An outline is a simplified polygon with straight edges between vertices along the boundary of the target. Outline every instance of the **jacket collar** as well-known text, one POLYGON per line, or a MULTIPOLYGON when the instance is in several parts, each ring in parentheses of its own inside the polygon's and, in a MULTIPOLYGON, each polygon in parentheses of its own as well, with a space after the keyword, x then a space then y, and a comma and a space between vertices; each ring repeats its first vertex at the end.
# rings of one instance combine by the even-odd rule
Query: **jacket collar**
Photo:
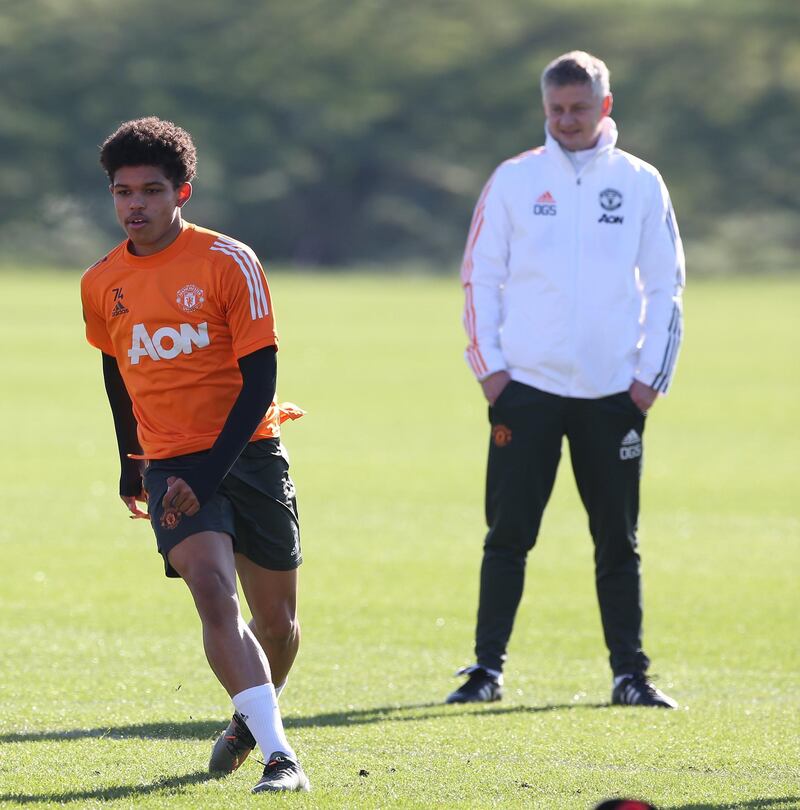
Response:
MULTIPOLYGON (((618 137, 618 130, 615 121, 607 115, 601 123, 601 132, 595 149, 595 153, 592 157, 584 166, 582 172, 601 154, 610 152, 616 145, 618 137)), ((545 122, 546 149, 553 157, 574 172, 572 163, 559 143, 550 133, 545 122)))

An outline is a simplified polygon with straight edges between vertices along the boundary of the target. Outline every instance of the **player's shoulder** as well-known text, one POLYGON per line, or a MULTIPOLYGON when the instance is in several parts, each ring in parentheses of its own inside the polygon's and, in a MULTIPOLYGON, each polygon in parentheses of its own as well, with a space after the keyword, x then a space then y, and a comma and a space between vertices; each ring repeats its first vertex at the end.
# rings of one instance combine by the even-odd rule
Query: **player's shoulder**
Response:
POLYGON ((656 167, 644 160, 624 150, 615 147, 611 152, 611 159, 620 169, 627 170, 641 178, 643 182, 661 182, 661 176, 656 167))
POLYGON ((490 179, 489 183, 499 188, 512 186, 520 182, 524 182, 531 172, 539 170, 547 154, 547 147, 543 145, 522 152, 508 158, 500 163, 496 168, 490 179))
POLYGON ((251 272, 260 264, 255 252, 250 246, 239 240, 225 234, 195 225, 191 225, 193 232, 191 246, 194 254, 208 262, 215 270, 224 271, 228 269, 242 270, 244 268, 251 272))
POLYGON ((547 148, 544 144, 524 151, 506 159, 500 166, 514 166, 535 163, 543 158, 547 153, 547 148))
POLYGON ((105 275, 117 269, 121 257, 126 245, 126 241, 123 241, 85 270, 81 277, 81 287, 86 290, 105 275))
POLYGON ((239 261, 257 261, 256 255, 250 246, 239 240, 222 233, 203 227, 192 225, 193 232, 192 249, 197 253, 202 253, 206 259, 222 264, 235 264, 239 261))
POLYGON ((547 148, 544 144, 533 148, 529 149, 508 158, 498 165, 496 172, 498 174, 512 175, 536 166, 547 156, 547 148))

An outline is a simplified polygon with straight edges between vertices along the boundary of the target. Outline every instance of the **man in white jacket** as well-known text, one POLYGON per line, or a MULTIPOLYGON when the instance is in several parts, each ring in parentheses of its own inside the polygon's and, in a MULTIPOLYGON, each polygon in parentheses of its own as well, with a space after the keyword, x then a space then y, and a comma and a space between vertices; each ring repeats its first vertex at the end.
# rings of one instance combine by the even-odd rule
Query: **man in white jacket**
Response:
POLYGON ((576 484, 588 515, 595 551, 596 585, 605 639, 613 673, 612 704, 676 707, 676 702, 652 685, 646 674, 650 662, 642 647, 642 612, 637 530, 643 434, 647 410, 669 389, 682 336, 682 293, 685 277, 683 251, 667 189, 655 168, 617 148, 607 65, 592 55, 577 50, 555 59, 543 72, 541 83, 546 123, 546 144, 503 162, 488 181, 476 207, 461 269, 465 296, 464 324, 469 337, 466 358, 488 401, 491 431, 486 490, 486 513, 489 529, 484 545, 475 646, 476 664, 458 671, 469 678, 446 699, 450 703, 500 700, 506 651, 522 592, 527 554, 533 546, 556 475, 563 437, 567 437, 576 484))

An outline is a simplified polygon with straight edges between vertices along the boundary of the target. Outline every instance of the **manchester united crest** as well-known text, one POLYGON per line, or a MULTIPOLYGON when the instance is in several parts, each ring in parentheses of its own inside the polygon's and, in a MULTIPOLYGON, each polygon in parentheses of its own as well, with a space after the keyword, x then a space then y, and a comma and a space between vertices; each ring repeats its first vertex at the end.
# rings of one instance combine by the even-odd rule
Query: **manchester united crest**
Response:
POLYGON ((607 188, 600 192, 599 197, 599 201, 602 208, 607 211, 613 211, 618 209, 622 206, 623 200, 623 195, 617 189, 607 188))
POLYGON ((163 514, 160 522, 162 526, 167 529, 172 529, 176 528, 180 521, 181 517, 181 512, 171 509, 167 509, 163 514))
POLYGON ((182 310, 188 313, 199 309, 205 301, 203 290, 192 284, 188 284, 180 289, 177 293, 176 299, 176 303, 180 306, 182 310))
POLYGON ((495 446, 500 447, 505 447, 512 441, 512 431, 508 426, 501 424, 496 424, 492 430, 492 440, 495 446))

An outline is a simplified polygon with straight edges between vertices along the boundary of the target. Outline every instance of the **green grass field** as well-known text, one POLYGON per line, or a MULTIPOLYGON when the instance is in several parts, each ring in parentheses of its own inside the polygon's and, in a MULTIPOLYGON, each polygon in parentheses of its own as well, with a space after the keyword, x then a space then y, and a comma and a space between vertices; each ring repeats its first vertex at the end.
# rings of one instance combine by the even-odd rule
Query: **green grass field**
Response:
POLYGON ((251 797, 248 791, 261 772, 253 758, 229 779, 212 780, 204 773, 211 741, 229 716, 229 701, 206 666, 193 607, 181 582, 165 580, 148 525, 128 520, 116 493, 115 449, 97 353, 84 343, 75 274, 1 274, 3 512, 0 524, 0 806, 231 808, 283 802, 298 807, 477 807, 589 808, 600 799, 622 794, 649 799, 662 808, 800 808, 798 574, 800 567, 800 454, 797 308, 800 280, 761 278, 692 283, 686 295, 687 337, 673 393, 657 405, 648 424, 641 536, 645 584, 645 641, 661 686, 682 703, 676 712, 609 707, 610 684, 593 587, 591 542, 566 462, 529 563, 526 591, 510 649, 506 700, 486 708, 442 706, 456 667, 470 662, 482 534, 482 491, 487 430, 479 391, 461 358, 460 291, 456 279, 276 273, 272 280, 282 341, 279 393, 308 409, 308 416, 284 429, 299 490, 305 560, 301 578, 302 649, 282 701, 286 726, 315 787, 309 796, 251 797))

